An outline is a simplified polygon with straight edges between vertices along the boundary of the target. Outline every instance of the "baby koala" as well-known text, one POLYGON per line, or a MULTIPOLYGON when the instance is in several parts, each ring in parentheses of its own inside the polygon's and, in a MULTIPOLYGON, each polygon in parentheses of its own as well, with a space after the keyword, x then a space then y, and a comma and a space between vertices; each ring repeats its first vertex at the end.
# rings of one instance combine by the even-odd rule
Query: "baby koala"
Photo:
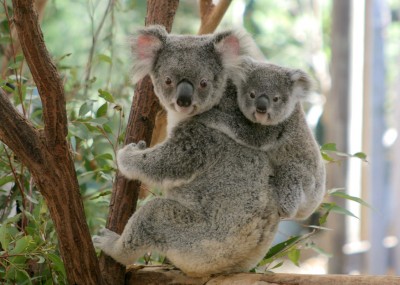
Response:
MULTIPOLYGON (((247 58, 242 65, 246 76, 234 80, 237 90, 237 106, 223 104, 201 115, 201 121, 208 126, 223 132, 238 143, 247 147, 264 151, 268 156, 272 165, 274 174, 269 180, 269 184, 276 192, 279 198, 280 218, 306 219, 320 205, 325 193, 325 167, 317 144, 310 129, 307 124, 301 102, 307 95, 311 88, 311 80, 307 74, 300 70, 287 68, 268 63, 256 62, 247 58)), ((234 92, 231 86, 226 92, 234 92)))

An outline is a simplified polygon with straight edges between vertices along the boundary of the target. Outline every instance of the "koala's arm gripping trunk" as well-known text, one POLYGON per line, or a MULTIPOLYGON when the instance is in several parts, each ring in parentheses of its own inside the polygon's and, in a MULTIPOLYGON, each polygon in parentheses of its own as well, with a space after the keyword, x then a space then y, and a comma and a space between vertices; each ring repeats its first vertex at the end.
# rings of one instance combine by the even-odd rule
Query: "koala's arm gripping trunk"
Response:
POLYGON ((210 141, 216 142, 219 138, 220 134, 200 124, 185 124, 181 127, 177 127, 174 131, 173 136, 162 143, 146 150, 141 150, 132 145, 128 145, 118 153, 118 163, 120 171, 126 176, 132 179, 138 179, 149 185, 167 188, 182 185, 194 179, 207 166, 209 166, 209 161, 218 161, 219 153, 216 148, 207 147, 210 141))

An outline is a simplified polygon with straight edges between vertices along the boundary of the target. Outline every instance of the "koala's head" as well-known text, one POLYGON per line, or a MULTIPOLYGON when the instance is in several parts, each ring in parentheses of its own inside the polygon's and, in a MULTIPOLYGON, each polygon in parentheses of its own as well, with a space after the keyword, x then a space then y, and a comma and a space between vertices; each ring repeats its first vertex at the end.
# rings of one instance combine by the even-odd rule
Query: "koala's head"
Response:
POLYGON ((246 72, 245 80, 241 80, 238 84, 238 104, 241 111, 250 121, 264 125, 275 125, 284 121, 291 115, 297 103, 301 100, 306 98, 312 87, 312 82, 310 78, 304 71, 297 69, 291 69, 267 63, 257 62, 247 59, 243 65, 246 72))
POLYGON ((218 103, 223 94, 227 78, 230 74, 236 74, 241 72, 240 64, 242 55, 251 54, 254 44, 250 36, 242 32, 229 31, 202 36, 174 35, 168 34, 163 26, 153 26, 140 30, 131 42, 134 59, 134 77, 132 81, 136 82, 147 74, 151 76, 155 92, 161 103, 169 112, 173 112, 181 118, 189 117, 208 110, 218 103))

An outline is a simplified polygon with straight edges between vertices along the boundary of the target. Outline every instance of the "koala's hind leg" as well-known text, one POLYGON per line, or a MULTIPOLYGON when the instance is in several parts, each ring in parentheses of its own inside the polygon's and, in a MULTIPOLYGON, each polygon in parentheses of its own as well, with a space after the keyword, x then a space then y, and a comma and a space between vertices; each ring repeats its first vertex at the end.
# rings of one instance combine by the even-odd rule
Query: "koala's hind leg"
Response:
POLYGON ((207 228, 205 224, 205 219, 200 215, 182 205, 178 202, 170 199, 156 198, 143 206, 130 218, 124 229, 123 233, 119 235, 109 230, 105 229, 97 236, 93 236, 93 244, 97 247, 120 263, 126 265, 131 264, 146 252, 150 250, 155 250, 165 254, 169 250, 180 250, 184 248, 191 248, 194 240, 198 237, 198 233, 207 228))

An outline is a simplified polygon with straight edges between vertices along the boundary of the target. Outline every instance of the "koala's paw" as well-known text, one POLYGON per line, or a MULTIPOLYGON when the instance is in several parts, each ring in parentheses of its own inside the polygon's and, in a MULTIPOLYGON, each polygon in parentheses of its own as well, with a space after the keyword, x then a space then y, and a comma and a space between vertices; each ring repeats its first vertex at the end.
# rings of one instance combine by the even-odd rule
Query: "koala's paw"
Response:
POLYGON ((142 140, 141 140, 137 143, 131 143, 125 146, 124 149, 126 148, 127 150, 131 151, 142 150, 146 149, 147 145, 146 147, 146 142, 142 140))
POLYGON ((99 234, 92 237, 92 241, 94 246, 99 249, 103 250, 103 251, 111 247, 116 241, 119 237, 119 235, 108 229, 104 228, 99 231, 99 234))

